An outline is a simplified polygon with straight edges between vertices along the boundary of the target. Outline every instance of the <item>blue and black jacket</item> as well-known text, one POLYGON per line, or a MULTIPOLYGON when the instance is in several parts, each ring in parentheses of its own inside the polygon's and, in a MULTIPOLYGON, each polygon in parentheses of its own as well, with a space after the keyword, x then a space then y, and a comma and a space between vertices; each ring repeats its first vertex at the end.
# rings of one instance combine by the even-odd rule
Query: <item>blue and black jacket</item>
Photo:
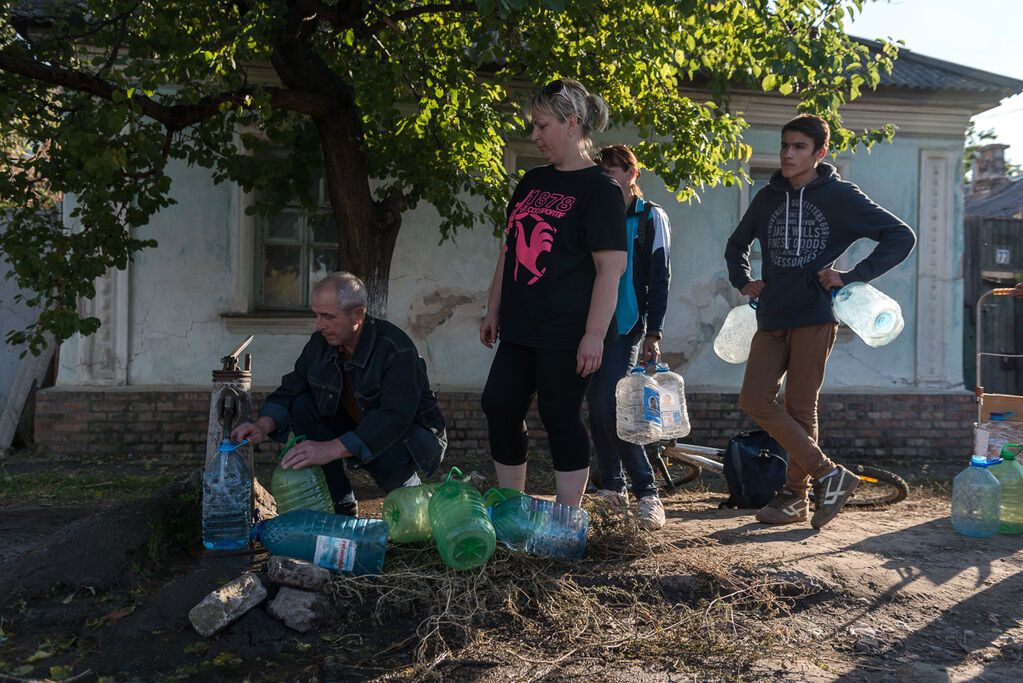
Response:
POLYGON ((648 335, 661 336, 667 307, 670 278, 670 224, 666 214, 660 206, 636 196, 627 212, 627 230, 629 237, 629 259, 626 272, 620 282, 615 317, 617 330, 620 335, 633 335, 644 331, 648 335))

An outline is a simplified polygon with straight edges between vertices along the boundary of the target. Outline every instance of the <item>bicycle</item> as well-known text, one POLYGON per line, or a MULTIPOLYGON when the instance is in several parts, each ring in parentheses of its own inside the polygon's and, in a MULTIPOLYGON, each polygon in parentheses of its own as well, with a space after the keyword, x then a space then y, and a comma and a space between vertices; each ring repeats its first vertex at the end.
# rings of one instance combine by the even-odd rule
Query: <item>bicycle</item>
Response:
MULTIPOLYGON (((672 489, 698 479, 704 469, 723 475, 725 450, 678 442, 672 445, 651 447, 647 454, 660 473, 666 488, 672 489)), ((902 477, 885 469, 857 464, 845 464, 847 468, 860 478, 861 483, 846 505, 864 508, 876 508, 889 506, 906 499, 910 487, 902 477)))

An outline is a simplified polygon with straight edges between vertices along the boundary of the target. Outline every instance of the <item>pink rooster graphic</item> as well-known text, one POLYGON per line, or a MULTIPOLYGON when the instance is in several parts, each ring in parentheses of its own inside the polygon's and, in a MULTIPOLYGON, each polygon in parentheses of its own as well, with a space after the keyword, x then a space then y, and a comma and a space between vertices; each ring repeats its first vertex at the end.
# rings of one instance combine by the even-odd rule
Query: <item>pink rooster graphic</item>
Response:
POLYGON ((547 222, 532 214, 525 213, 517 217, 513 217, 514 227, 516 231, 515 266, 514 275, 515 281, 518 281, 519 266, 522 266, 533 275, 526 284, 531 285, 537 282, 546 272, 546 267, 540 269, 537 263, 541 255, 552 250, 556 229, 547 222), (526 237, 526 230, 519 218, 532 217, 536 222, 529 237, 526 237))

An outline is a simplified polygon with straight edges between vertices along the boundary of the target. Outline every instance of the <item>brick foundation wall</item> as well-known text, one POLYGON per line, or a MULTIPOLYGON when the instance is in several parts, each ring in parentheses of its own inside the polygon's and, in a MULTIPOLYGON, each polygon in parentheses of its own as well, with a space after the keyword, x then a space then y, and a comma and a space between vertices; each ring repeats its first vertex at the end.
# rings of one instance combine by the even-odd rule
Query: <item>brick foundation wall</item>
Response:
MULTIPOLYGON (((35 419, 35 441, 40 454, 65 457, 102 455, 168 459, 179 465, 203 461, 210 398, 208 389, 55 387, 38 392, 35 419)), ((971 394, 963 393, 925 395, 909 394, 822 394, 820 406, 822 448, 838 457, 864 462, 879 458, 897 457, 962 458, 972 451, 975 404, 971 394)), ((755 426, 737 407, 736 394, 691 393, 687 397, 693 431, 686 441, 722 448, 732 434, 755 426)), ((440 392, 439 398, 447 423, 450 442, 447 460, 456 465, 461 456, 488 454, 486 421, 479 407, 478 392, 440 392)), ((534 410, 529 419, 533 450, 546 451, 546 436, 534 410)), ((272 462, 277 450, 273 445, 262 445, 257 452, 258 462, 272 462)), ((267 391, 253 391, 254 406, 261 405, 267 391)))

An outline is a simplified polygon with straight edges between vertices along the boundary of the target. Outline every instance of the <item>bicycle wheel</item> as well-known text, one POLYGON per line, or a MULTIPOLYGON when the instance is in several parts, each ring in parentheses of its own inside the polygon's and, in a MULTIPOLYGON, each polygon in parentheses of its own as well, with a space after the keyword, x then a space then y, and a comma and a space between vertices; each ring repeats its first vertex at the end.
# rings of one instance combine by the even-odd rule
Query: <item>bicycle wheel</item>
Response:
POLYGON ((695 480, 700 477, 702 470, 700 466, 694 463, 666 456, 667 448, 663 449, 647 446, 647 456, 656 472, 661 477, 661 487, 670 490, 695 480))
POLYGON ((902 477, 884 469, 861 465, 847 465, 848 469, 860 477, 860 483, 855 492, 849 500, 846 505, 858 507, 881 507, 898 503, 907 497, 909 490, 908 484, 902 477))

